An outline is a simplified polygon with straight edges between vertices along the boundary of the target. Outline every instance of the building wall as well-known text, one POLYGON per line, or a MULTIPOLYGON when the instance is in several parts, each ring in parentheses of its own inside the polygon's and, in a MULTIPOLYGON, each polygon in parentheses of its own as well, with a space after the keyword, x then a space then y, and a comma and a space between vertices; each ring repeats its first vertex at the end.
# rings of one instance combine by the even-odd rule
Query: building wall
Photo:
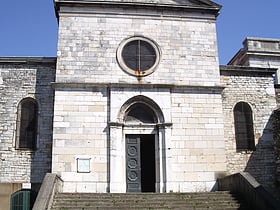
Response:
POLYGON ((10 209, 10 198, 13 193, 21 189, 22 189, 22 187, 20 183, 13 184, 9 183, 0 183, 0 190, 1 188, 0 197, 0 201, 1 203, 0 210, 5 210, 10 209))
MULTIPOLYGON (((165 187, 161 186, 159 191, 200 191, 211 190, 219 173, 225 173, 225 157, 223 139, 223 122, 221 92, 216 40, 215 15, 183 10, 178 13, 167 9, 172 15, 165 15, 159 11, 148 9, 143 13, 133 7, 126 7, 126 12, 117 7, 104 9, 94 6, 94 14, 89 8, 84 8, 84 14, 79 13, 77 8, 62 8, 59 17, 59 32, 57 69, 55 90, 54 131, 53 164, 52 171, 61 175, 63 180, 68 182, 64 187, 64 191, 84 191, 103 192, 110 191, 125 192, 124 136, 126 131, 121 127, 118 115, 123 105, 130 99, 139 95, 144 96, 155 102, 164 114, 165 122, 173 126, 167 127, 163 138, 161 131, 157 131, 159 140, 167 144, 162 148, 164 155, 159 154, 159 159, 166 162, 166 169, 162 166, 158 166, 166 180, 165 187), (137 35, 148 38, 156 42, 161 52, 159 67, 151 74, 142 78, 129 75, 119 67, 116 57, 117 49, 123 40, 137 35), (77 172, 77 156, 91 158, 91 172, 87 174, 77 172), (120 150, 115 152, 114 147, 120 150)), ((149 133, 148 129, 141 129, 135 132, 149 133)))
POLYGON ((275 170, 276 178, 276 186, 278 190, 278 196, 280 193, 280 186, 279 188, 280 182, 280 131, 280 112, 279 107, 278 109, 274 111, 273 122, 274 133, 275 147, 275 153, 276 171, 275 170))
POLYGON ((171 91, 171 113, 173 126, 172 126, 171 149, 171 158, 170 169, 172 172, 173 191, 179 192, 198 191, 211 191, 214 187, 216 178, 224 174, 226 162, 225 155, 224 133, 223 132, 224 127, 221 100, 221 95, 219 91, 210 93, 206 90, 202 91, 196 90, 175 90, 177 89, 171 91))
POLYGON ((1 116, 0 121, 0 159, 0 183, 41 183, 46 172, 50 172, 51 162, 52 134, 53 102, 53 91, 50 85, 50 83, 54 81, 55 71, 55 59, 36 60, 36 59, 29 58, 7 59, 7 62, 1 62, 0 66, 2 82, 0 85, 0 112, 1 116), (32 97, 38 102, 39 108, 39 112, 37 140, 37 147, 35 151, 27 150, 16 150, 15 145, 17 110, 18 105, 21 100, 27 97, 32 97))
POLYGON ((243 48, 235 55, 229 63, 229 65, 237 65, 255 67, 270 68, 274 68, 278 69, 275 75, 275 83, 279 85, 280 77, 280 40, 278 39, 260 38, 249 37, 244 40, 243 44, 243 48))
MULTIPOLYGON (((138 96, 145 97, 156 104, 157 111, 163 114, 164 121, 155 126, 158 150, 157 159, 159 174, 159 192, 211 191, 214 187, 216 179, 220 176, 246 170, 267 187, 271 187, 275 179, 274 145, 272 135, 271 115, 276 106, 272 69, 243 67, 218 67, 218 61, 215 22, 216 16, 210 13, 178 11, 137 10, 133 7, 127 7, 125 12, 120 8, 109 8, 105 11, 97 6, 93 13, 88 7, 81 13, 81 8, 62 8, 59 15, 59 34, 57 64, 55 59, 18 58, 2 61, 0 65, 0 169, 0 182, 3 186, 7 183, 40 183, 47 172, 57 173, 64 181, 64 192, 125 192, 125 133, 151 133, 150 128, 140 127, 127 129, 121 117, 122 107, 131 99, 138 96), (159 66, 151 75, 139 78, 128 74, 120 68, 116 58, 117 49, 122 41, 133 36, 144 36, 156 42, 161 52, 159 66), (23 151, 15 149, 16 116, 18 103, 25 97, 35 98, 39 105, 39 116, 38 145, 36 151, 23 151), (256 151, 246 152, 236 152, 233 115, 233 107, 240 101, 248 102, 253 111, 256 151), (88 171, 79 171, 78 159, 89 161, 88 171)), ((254 65, 263 65, 263 59, 258 57, 254 65)), ((276 59, 272 66, 278 65, 276 59)))
POLYGON ((68 90, 60 89, 62 90, 56 89, 55 101, 54 124, 54 132, 53 136, 54 140, 52 156, 53 156, 52 168, 52 172, 61 176, 64 182, 64 191, 79 191, 104 192, 108 187, 108 168, 109 160, 107 148, 108 148, 108 130, 107 123, 108 109, 107 105, 108 101, 107 92, 106 88, 93 88, 91 89, 74 89, 68 90), (77 162, 77 158, 89 158, 91 163, 90 168, 90 173, 78 173, 77 162))
POLYGON ((155 16, 148 16, 154 14, 140 14, 135 10, 131 9, 132 15, 105 15, 116 11, 112 9, 102 10, 98 8, 96 14, 83 15, 74 13, 68 14, 60 14, 59 22, 58 59, 56 81, 61 82, 88 83, 138 83, 137 78, 131 76, 124 72, 119 66, 116 57, 116 52, 121 42, 126 39, 136 35, 143 36, 155 41, 158 45, 161 51, 161 61, 156 71, 152 74, 141 79, 141 83, 185 85, 195 85, 212 86, 219 85, 219 68, 218 63, 215 21, 214 17, 201 16, 195 19, 189 17, 184 18, 177 16, 175 12, 173 17, 155 16))
MULTIPOLYGON (((125 163, 114 163, 119 166, 120 173, 110 167, 110 148, 115 146, 111 139, 113 131, 109 132, 109 123, 118 121, 118 114, 123 104, 128 100, 139 95, 147 97, 156 102, 164 114, 166 123, 171 123, 172 127, 169 135, 166 134, 165 147, 168 159, 166 172, 168 191, 209 191, 214 187, 216 178, 225 172, 225 157, 223 131, 223 118, 220 91, 214 94, 207 91, 187 90, 171 90, 167 88, 161 89, 118 88, 114 89, 94 88, 90 90, 77 89, 67 90, 56 90, 55 102, 54 123, 53 163, 52 172, 60 175, 64 181, 64 191, 71 192, 75 191, 82 192, 105 192, 109 190, 111 172, 116 177, 125 175, 125 163), (90 173, 78 173, 77 158, 90 158, 90 173)), ((125 132, 121 125, 119 137, 116 142, 119 146, 122 159, 124 161, 125 149, 124 151, 125 132)), ((141 130, 127 132, 145 133, 149 132, 146 127, 141 130)))
MULTIPOLYGON (((164 123, 171 124, 171 128, 160 129, 157 131, 159 134, 159 146, 165 155, 164 157, 159 157, 161 164, 167 164, 160 171, 167 181, 166 182, 165 192, 186 192, 209 191, 214 188, 216 178, 225 173, 225 157, 223 131, 223 118, 220 91, 209 91, 209 89, 200 90, 190 89, 171 89, 166 87, 154 89, 144 88, 116 88, 111 91, 111 122, 118 122, 118 114, 122 105, 131 98, 141 95, 151 99, 160 107, 164 117, 164 123), (161 139, 161 135, 164 135, 164 140, 161 139)), ((124 128, 123 133, 146 133, 150 131, 146 128, 129 130, 129 128, 124 128)), ((124 143, 124 135, 120 133, 118 137, 116 149, 122 150, 124 143)), ((120 165, 125 172, 125 163, 120 165)), ((124 162, 124 157, 120 155, 120 159, 124 162)), ((110 129, 115 133, 119 132, 114 129, 110 129)), ((122 126, 118 129, 122 130, 122 126)), ((118 173, 114 173, 116 177, 118 173)))
POLYGON ((276 102, 273 78, 273 71, 266 73, 267 69, 263 69, 257 72, 257 68, 246 68, 228 66, 226 67, 222 66, 221 69, 221 82, 225 87, 222 95, 223 101, 225 136, 225 148, 227 159, 227 171, 229 175, 240 171, 246 171, 253 175, 258 181, 266 187, 273 187, 275 180, 275 163, 274 144, 272 126, 272 114, 276 106, 276 102), (241 101, 249 104, 252 110, 253 117, 256 151, 240 152, 236 152, 236 147, 233 112, 234 106, 241 101))

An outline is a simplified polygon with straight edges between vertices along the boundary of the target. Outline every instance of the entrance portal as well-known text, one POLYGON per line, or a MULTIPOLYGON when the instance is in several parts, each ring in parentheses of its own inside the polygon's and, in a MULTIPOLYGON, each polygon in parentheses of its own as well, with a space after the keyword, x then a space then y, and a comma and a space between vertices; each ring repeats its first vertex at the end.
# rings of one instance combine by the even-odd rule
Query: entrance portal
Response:
POLYGON ((156 171, 155 166, 155 135, 151 134, 143 134, 141 135, 126 135, 126 176, 127 192, 155 192, 156 171))

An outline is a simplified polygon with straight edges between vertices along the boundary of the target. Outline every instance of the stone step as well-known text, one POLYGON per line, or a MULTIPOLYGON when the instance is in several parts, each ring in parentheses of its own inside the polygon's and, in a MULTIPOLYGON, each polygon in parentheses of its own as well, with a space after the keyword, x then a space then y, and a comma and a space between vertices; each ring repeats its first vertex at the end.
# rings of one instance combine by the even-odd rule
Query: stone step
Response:
POLYGON ((248 209, 243 200, 236 195, 234 195, 228 192, 212 192, 210 193, 137 193, 117 194, 103 193, 99 194, 81 193, 59 193, 55 195, 54 201, 52 206, 52 210, 76 210, 111 209, 180 209, 192 209, 196 210, 203 209, 227 210, 248 209))

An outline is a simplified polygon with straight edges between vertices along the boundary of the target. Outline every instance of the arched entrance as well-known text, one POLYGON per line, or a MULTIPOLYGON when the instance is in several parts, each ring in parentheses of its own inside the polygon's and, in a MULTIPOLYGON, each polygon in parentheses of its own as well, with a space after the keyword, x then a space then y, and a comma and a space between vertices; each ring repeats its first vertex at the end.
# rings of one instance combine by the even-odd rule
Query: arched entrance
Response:
POLYGON ((127 134, 125 135, 126 153, 126 192, 155 192, 156 180, 156 156, 155 137, 158 136, 158 131, 156 127, 157 119, 156 115, 152 109, 146 104, 142 102, 138 102, 129 107, 124 116, 124 123, 126 127, 127 134), (137 128, 135 134, 129 134, 129 132, 133 133, 133 129, 132 131, 131 128, 137 128), (142 134, 147 133, 149 134, 142 134))
POLYGON ((169 133, 170 125, 164 124, 164 117, 162 112, 158 105, 153 100, 141 95, 140 96, 136 96, 126 101, 121 108, 118 116, 117 123, 110 123, 110 192, 166 192, 166 187, 166 132, 169 133))
POLYGON ((156 166, 155 161, 156 163, 155 150, 155 134, 127 134, 126 137, 126 192, 155 192, 156 190, 155 185, 156 187, 156 166))

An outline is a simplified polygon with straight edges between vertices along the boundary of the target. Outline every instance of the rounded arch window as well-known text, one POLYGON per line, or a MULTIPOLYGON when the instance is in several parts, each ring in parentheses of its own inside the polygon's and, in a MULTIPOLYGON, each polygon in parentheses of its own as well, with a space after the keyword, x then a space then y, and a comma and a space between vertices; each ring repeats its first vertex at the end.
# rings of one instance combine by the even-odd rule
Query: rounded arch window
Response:
POLYGON ((123 70, 130 74, 134 76, 145 76, 150 74, 154 72, 159 63, 160 57, 160 51, 156 43, 151 40, 144 37, 131 37, 121 43, 117 51, 117 59, 120 66, 123 70))
POLYGON ((240 151, 255 150, 254 132, 252 110, 249 104, 245 102, 238 102, 235 106, 233 111, 234 113, 235 132, 236 142, 236 147, 237 151, 240 151))
POLYGON ((127 114, 124 119, 126 123, 144 123, 142 124, 149 123, 147 124, 151 123, 152 124, 157 122, 155 115, 155 114, 151 108, 146 105, 141 103, 136 103, 138 104, 134 104, 128 111, 127 114))
POLYGON ((19 149, 35 149, 36 145, 37 130, 38 116, 38 105, 36 100, 32 98, 25 98, 19 103, 18 107, 17 120, 17 129, 16 144, 16 148, 19 149))

